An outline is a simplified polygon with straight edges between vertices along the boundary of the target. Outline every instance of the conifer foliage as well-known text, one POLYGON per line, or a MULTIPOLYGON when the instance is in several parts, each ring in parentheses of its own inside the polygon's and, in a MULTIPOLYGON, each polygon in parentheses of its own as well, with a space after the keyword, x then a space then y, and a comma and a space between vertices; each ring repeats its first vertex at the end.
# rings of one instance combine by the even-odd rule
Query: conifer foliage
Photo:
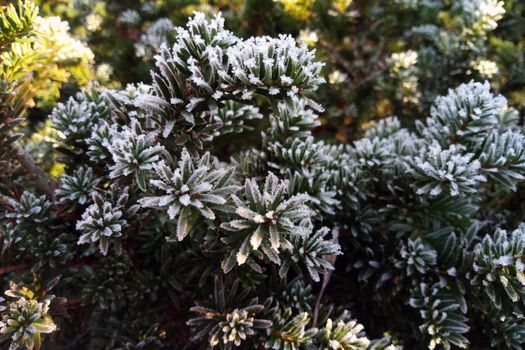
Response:
MULTIPOLYGON (((511 200, 525 178, 525 139, 515 112, 504 97, 491 91, 490 84, 471 81, 450 89, 447 95, 436 98, 429 116, 408 130, 395 116, 375 123, 353 144, 328 143, 313 134, 322 108, 314 93, 324 81, 315 53, 288 36, 241 38, 224 28, 224 18, 195 13, 185 27, 177 28, 175 45, 159 47, 151 85, 139 84, 120 90, 105 90, 94 84, 52 111, 50 119, 60 138, 56 156, 66 169, 58 180, 49 178, 24 151, 14 132, 10 109, 0 109, 0 142, 0 160, 17 171, 0 175, 6 180, 0 188, 0 238, 3 244, 1 278, 12 283, 1 306, 0 342, 11 349, 70 348, 77 346, 88 349, 187 349, 362 350, 471 347, 487 344, 501 348, 520 349, 525 340, 525 228, 508 208, 498 203, 511 200), (231 140, 251 132, 258 140, 244 149, 231 142, 229 154, 221 154, 221 138, 231 140)), ((25 1, 18 7, 3 8, 1 18, 34 16, 25 1)), ((0 36, 11 41, 27 31, 18 25, 0 36)), ((480 31, 493 24, 490 20, 474 17, 480 31)))

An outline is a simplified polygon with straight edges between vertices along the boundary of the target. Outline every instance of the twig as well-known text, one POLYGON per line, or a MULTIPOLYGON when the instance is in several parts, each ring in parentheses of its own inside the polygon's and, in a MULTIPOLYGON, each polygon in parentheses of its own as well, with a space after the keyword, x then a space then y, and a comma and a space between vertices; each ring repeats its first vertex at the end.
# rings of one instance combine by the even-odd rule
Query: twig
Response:
POLYGON ((54 190, 55 184, 53 180, 39 167, 35 163, 31 156, 21 149, 19 145, 15 144, 12 147, 14 155, 22 166, 27 170, 29 175, 33 178, 37 187, 50 199, 54 198, 54 190))
MULTIPOLYGON (((323 276, 322 285, 316 300, 314 312, 313 317, 312 326, 316 328, 318 320, 320 306, 322 297, 329 282, 332 276, 333 270, 325 270, 323 276)), ((339 229, 336 225, 332 231, 332 241, 337 244, 339 240, 339 229)), ((333 254, 329 256, 328 255, 327 260, 334 266, 336 261, 337 255, 333 254)))
MULTIPOLYGON (((75 267, 80 268, 86 266, 92 266, 93 260, 94 259, 88 258, 83 258, 76 261, 73 261, 61 264, 56 267, 61 268, 66 268, 75 267)), ((12 272, 29 268, 30 266, 29 264, 25 263, 21 264, 13 265, 5 267, 0 267, 0 275, 6 274, 12 272)))
POLYGON ((0 194, 0 205, 6 208, 10 208, 14 206, 14 200, 11 198, 2 194, 0 194))
POLYGON ((0 275, 2 275, 10 273, 16 271, 27 269, 29 266, 30 265, 25 263, 23 264, 13 265, 5 267, 0 268, 0 275))

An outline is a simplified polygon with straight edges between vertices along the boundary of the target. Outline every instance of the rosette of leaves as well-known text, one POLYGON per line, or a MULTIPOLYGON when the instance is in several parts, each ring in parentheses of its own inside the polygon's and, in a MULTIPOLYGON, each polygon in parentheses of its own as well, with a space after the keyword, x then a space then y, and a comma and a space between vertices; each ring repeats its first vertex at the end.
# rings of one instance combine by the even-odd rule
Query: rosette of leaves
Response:
POLYGON ((307 328, 311 320, 311 316, 306 312, 301 312, 295 315, 290 307, 283 310, 276 306, 269 311, 273 314, 272 319, 273 323, 272 327, 267 331, 268 335, 268 338, 265 344, 265 349, 280 350, 298 350, 313 343, 313 338, 317 332, 317 328, 307 328))
MULTIPOLYGON (((194 159, 184 148, 177 168, 173 170, 163 161, 152 166, 156 176, 150 180, 151 185, 159 190, 161 195, 141 198, 139 202, 143 207, 152 208, 166 208, 169 219, 177 219, 176 239, 180 241, 186 237, 197 223, 199 218, 210 220, 215 220, 217 211, 227 203, 229 196, 240 188, 232 183, 233 168, 223 169, 211 160, 210 154, 207 153, 199 159, 194 159)), ((175 236, 168 239, 173 240, 175 236)))
POLYGON ((308 230, 300 222, 304 220, 309 220, 311 211, 306 204, 308 197, 302 194, 289 197, 287 193, 287 184, 283 181, 278 179, 273 173, 269 173, 266 178, 262 189, 254 178, 246 180, 242 199, 235 195, 232 195, 235 207, 235 219, 221 224, 221 229, 230 233, 228 236, 222 238, 224 243, 238 247, 232 251, 223 263, 223 270, 228 273, 236 264, 241 265, 248 261, 250 267, 260 270, 260 266, 250 257, 251 253, 259 256, 264 255, 275 264, 281 264, 279 253, 281 247, 290 251, 293 247, 290 241, 290 236, 300 236, 308 234, 308 230))
POLYGON ((124 126, 121 131, 113 133, 109 150, 112 155, 114 163, 110 168, 110 178, 132 175, 136 183, 142 191, 145 191, 147 186, 147 176, 153 168, 154 164, 160 161, 162 155, 166 155, 165 148, 157 143, 157 134, 153 132, 144 132, 140 123, 137 119, 132 119, 129 126, 124 126))
POLYGON ((489 298, 491 307, 500 310, 509 309, 522 314, 525 310, 525 263, 524 259, 525 247, 525 226, 522 225, 510 233, 501 229, 497 229, 493 235, 486 235, 481 243, 478 244, 474 252, 474 267, 472 283, 479 286, 489 298))
POLYGON ((105 200, 100 194, 94 191, 92 199, 94 203, 89 206, 83 213, 81 218, 76 224, 76 229, 81 232, 81 236, 79 237, 78 244, 94 243, 98 243, 99 249, 103 256, 107 254, 110 242, 114 244, 117 254, 120 254, 122 250, 122 241, 126 236, 125 230, 129 225, 127 219, 135 214, 138 209, 138 205, 134 205, 127 207, 127 202, 129 197, 127 187, 116 200, 112 201, 105 200))
POLYGON ((467 84, 462 84, 454 89, 450 89, 448 95, 437 97, 430 111, 430 116, 425 123, 417 122, 418 130, 425 139, 437 141, 443 148, 452 143, 462 143, 466 145, 477 145, 483 142, 488 133, 500 126, 500 117, 507 106, 507 99, 500 95, 494 95, 490 90, 489 82, 480 83, 471 81, 467 84))
POLYGON ((189 310, 197 315, 191 319, 186 323, 195 330, 192 340, 195 341, 207 336, 209 345, 213 348, 217 346, 221 349, 228 350, 241 345, 246 348, 250 346, 255 347, 257 343, 257 333, 261 334, 262 330, 269 328, 273 324, 269 319, 259 318, 266 307, 258 303, 258 299, 256 298, 243 302, 247 295, 248 289, 239 290, 240 286, 237 279, 228 290, 221 278, 216 277, 212 304, 209 306, 199 305, 193 307, 189 310), (239 305, 247 305, 242 307, 239 305))
POLYGON ((52 203, 43 196, 38 197, 29 191, 25 191, 20 197, 18 201, 12 201, 13 208, 10 212, 6 213, 6 217, 15 221, 20 229, 32 227, 36 224, 42 224, 49 221, 51 218, 51 212, 52 203))
POLYGON ((129 84, 122 90, 107 90, 105 95, 112 105, 112 114, 120 121, 129 123, 132 118, 142 120, 147 117, 141 110, 137 110, 135 106, 135 100, 140 96, 151 93, 152 86, 142 83, 137 84, 129 84))
POLYGON ((443 193, 447 193, 451 196, 457 196, 473 194, 477 192, 479 184, 486 181, 485 176, 481 174, 481 167, 480 163, 477 159, 473 159, 474 154, 462 154, 460 148, 453 145, 448 149, 442 149, 439 144, 435 143, 422 151, 420 156, 415 156, 411 171, 416 181, 417 193, 422 195, 427 194, 432 197, 436 197, 443 193))
POLYGON ((278 103, 276 111, 270 117, 270 127, 265 137, 274 142, 279 142, 283 144, 290 140, 297 139, 306 139, 312 135, 312 129, 320 125, 317 115, 307 106, 305 101, 297 97, 293 97, 282 102, 278 103))
POLYGON ((407 276, 411 276, 416 271, 421 274, 425 274, 432 266, 436 265, 437 252, 422 242, 420 238, 413 239, 415 240, 409 239, 407 244, 403 244, 400 251, 400 259, 396 262, 395 266, 399 268, 406 269, 407 276))
POLYGON ((466 323, 469 320, 462 314, 467 311, 461 307, 460 299, 453 293, 448 292, 444 290, 437 284, 430 286, 425 283, 423 283, 413 291, 413 295, 409 302, 410 306, 419 310, 420 315, 424 322, 420 327, 421 331, 429 335, 431 338, 429 345, 429 349, 433 349, 440 345, 449 350, 453 345, 462 348, 466 348, 470 342, 463 335, 468 332, 470 328, 466 323))
POLYGON ((217 113, 212 113, 212 120, 217 123, 217 129, 214 133, 214 136, 218 136, 233 133, 240 133, 245 131, 254 130, 251 126, 246 124, 247 121, 260 119, 264 116, 260 112, 258 107, 244 104, 234 101, 227 101, 224 107, 220 108, 217 113))
POLYGON ((289 180, 289 194, 307 193, 312 207, 323 214, 334 215, 339 202, 336 198, 336 194, 333 190, 329 183, 334 172, 332 168, 335 164, 338 151, 342 150, 338 147, 332 147, 326 144, 322 141, 314 142, 313 137, 306 137, 305 139, 295 138, 291 138, 283 144, 269 140, 266 146, 266 151, 268 158, 268 165, 281 173, 279 174, 289 180))
POLYGON ((80 167, 73 172, 73 175, 64 175, 61 179, 61 187, 55 191, 61 202, 72 202, 81 205, 86 204, 96 186, 99 184, 100 180, 94 176, 92 168, 80 167))
POLYGON ((317 337, 321 339, 322 349, 325 350, 365 350, 369 348, 371 341, 364 335, 364 327, 355 320, 348 320, 348 314, 345 310, 342 315, 338 319, 334 320, 329 318, 326 322, 325 327, 321 329, 317 337))
POLYGON ((296 270, 300 272, 299 263, 305 266, 313 281, 317 282, 321 279, 319 275, 335 269, 328 258, 341 254, 341 247, 337 244, 325 238, 330 231, 328 227, 323 227, 315 232, 307 235, 294 235, 290 236, 290 241, 293 247, 291 254, 285 257, 279 271, 279 275, 283 278, 287 275, 289 269, 292 265, 296 270))
POLYGON ((523 316, 497 316, 494 313, 491 318, 492 321, 489 326, 490 330, 491 347, 495 348, 500 347, 505 347, 509 349, 518 350, 522 349, 522 345, 525 341, 525 327, 522 322, 523 320, 523 316))
POLYGON ((103 120, 93 127, 90 137, 85 139, 87 146, 87 154, 90 161, 96 164, 101 164, 106 165, 108 159, 113 158, 109 150, 112 144, 113 134, 117 132, 117 128, 116 124, 111 125, 107 122, 103 120))
POLYGON ((47 296, 39 301, 34 293, 25 287, 19 288, 12 284, 12 289, 5 292, 6 295, 14 300, 7 302, 7 307, 0 306, 0 312, 2 316, 0 323, 0 343, 10 339, 11 343, 8 350, 25 349, 41 349, 43 335, 53 333, 57 328, 49 313, 49 305, 54 296, 47 296))
POLYGON ((516 191, 516 183, 525 179, 525 136, 519 131, 509 130, 503 133, 493 132, 488 136, 483 145, 479 159, 484 172, 488 177, 494 179, 510 190, 516 191))
POLYGON ((282 294, 281 299, 283 304, 291 306, 295 310, 299 312, 305 312, 311 315, 312 311, 312 307, 315 303, 315 298, 312 292, 312 285, 304 283, 304 280, 299 277, 297 277, 288 284, 282 294))
POLYGON ((37 271, 46 265, 52 268, 58 268, 60 264, 64 264, 71 260, 74 256, 74 251, 72 247, 74 243, 74 239, 71 235, 64 233, 54 235, 44 234, 33 235, 29 234, 23 237, 23 239, 19 241, 21 251, 34 257, 36 262, 32 265, 32 271, 37 271))
POLYGON ((110 108, 108 103, 94 85, 80 92, 74 97, 70 97, 68 101, 64 103, 59 103, 53 110, 50 117, 54 127, 66 142, 72 144, 76 143, 88 137, 91 133, 92 126, 96 124, 99 120, 104 119, 109 116, 110 108))
POLYGON ((311 136, 303 140, 296 138, 285 144, 280 144, 279 142, 268 144, 267 149, 270 156, 270 160, 269 165, 283 173, 288 169, 295 169, 308 178, 313 175, 318 171, 322 171, 324 167, 328 165, 331 160, 330 153, 325 145, 322 141, 315 142, 311 136))
POLYGON ((309 202, 313 209, 320 215, 334 215, 339 207, 340 202, 337 197, 337 193, 330 184, 332 175, 328 169, 324 168, 318 168, 315 172, 307 175, 300 172, 289 169, 285 170, 282 176, 288 180, 288 193, 293 194, 308 193, 309 202))

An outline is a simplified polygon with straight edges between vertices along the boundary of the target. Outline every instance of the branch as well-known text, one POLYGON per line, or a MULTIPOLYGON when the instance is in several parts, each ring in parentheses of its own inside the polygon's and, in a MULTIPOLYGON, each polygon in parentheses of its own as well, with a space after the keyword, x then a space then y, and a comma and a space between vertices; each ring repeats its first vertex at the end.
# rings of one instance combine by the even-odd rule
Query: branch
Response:
POLYGON ((25 263, 23 264, 21 264, 4 267, 0 268, 0 275, 2 275, 17 271, 23 270, 29 268, 30 265, 25 263))
POLYGON ((39 167, 36 164, 29 154, 22 150, 18 144, 12 145, 13 155, 25 169, 35 182, 35 184, 48 198, 53 199, 54 197, 54 189, 56 186, 55 182, 39 167))
MULTIPOLYGON (((75 267, 80 268, 84 266, 92 266, 93 259, 87 257, 81 259, 69 262, 64 263, 57 266, 59 268, 64 268, 75 267)), ((27 263, 23 263, 21 264, 13 265, 4 267, 0 267, 0 276, 6 274, 16 271, 27 269, 31 267, 31 265, 27 263)))
POLYGON ((13 204, 14 200, 13 199, 5 195, 1 194, 0 195, 0 205, 8 209, 12 208, 15 205, 13 204))

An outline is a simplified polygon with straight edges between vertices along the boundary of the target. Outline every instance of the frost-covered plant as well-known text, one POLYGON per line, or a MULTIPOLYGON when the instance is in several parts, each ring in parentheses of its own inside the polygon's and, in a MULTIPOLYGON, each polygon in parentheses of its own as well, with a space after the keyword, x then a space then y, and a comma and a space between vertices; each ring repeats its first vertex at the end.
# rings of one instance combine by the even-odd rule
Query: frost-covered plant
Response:
POLYGON ((325 257, 334 257, 340 254, 340 247, 338 244, 325 239, 325 238, 330 231, 327 227, 323 227, 313 234, 298 236, 294 235, 289 237, 293 247, 293 254, 283 262, 279 271, 280 276, 285 277, 289 269, 293 265, 297 268, 297 262, 302 261, 312 279, 316 282, 320 280, 319 273, 335 269, 325 257))
POLYGON ((479 158, 486 175, 493 178, 514 191, 516 190, 516 182, 523 180, 523 175, 525 164, 525 137, 520 131, 508 131, 502 134, 495 132, 490 134, 487 138, 484 144, 479 158))
POLYGON ((230 195, 236 192, 240 187, 230 184, 234 168, 226 169, 219 168, 211 161, 209 152, 197 160, 193 159, 185 148, 183 150, 177 168, 173 170, 163 161, 152 166, 158 178, 150 179, 151 185, 159 190, 160 196, 146 197, 140 199, 141 206, 149 208, 166 208, 169 219, 177 219, 177 228, 176 233, 171 239, 183 240, 197 223, 199 219, 216 220, 216 213, 228 200, 230 195))
POLYGON ((189 310, 197 316, 188 321, 188 325, 199 330, 193 337, 193 341, 203 337, 208 337, 209 345, 213 348, 217 346, 222 349, 231 349, 235 346, 238 347, 245 343, 255 336, 272 325, 271 321, 260 317, 265 306, 257 303, 257 299, 253 299, 249 301, 247 306, 241 307, 241 304, 233 305, 227 305, 225 293, 230 293, 235 296, 238 292, 238 284, 231 285, 230 290, 226 290, 222 280, 216 278, 214 289, 214 305, 210 306, 194 306, 189 310))
POLYGON ((417 180, 417 193, 422 195, 427 193, 431 196, 437 196, 445 191, 452 196, 465 195, 472 194, 477 192, 478 185, 486 180, 484 176, 480 174, 480 164, 478 160, 473 160, 474 154, 467 154, 463 155, 459 149, 453 145, 449 149, 443 150, 439 144, 435 143, 428 148, 423 148, 420 155, 414 158, 415 163, 412 169, 417 180))
POLYGON ((107 102, 96 89, 95 85, 80 92, 74 97, 70 97, 67 102, 58 104, 52 111, 50 118, 54 128, 58 131, 60 136, 68 142, 74 143, 75 147, 78 143, 89 136, 92 126, 98 122, 98 120, 107 117, 109 107, 107 102))
MULTIPOLYGON (((55 332, 57 328, 49 314, 50 303, 53 298, 52 296, 46 297, 40 302, 34 293, 26 288, 19 288, 14 287, 5 293, 9 297, 15 299, 8 302, 6 306, 0 306, 3 315, 0 324, 0 333, 4 339, 11 339, 9 350, 25 349, 32 350, 41 348, 43 335, 55 332)), ((5 301, 1 297, 0 301, 5 301)))
POLYGON ((498 229, 493 236, 488 235, 484 237, 483 241, 476 246, 474 262, 473 284, 477 285, 481 285, 486 294, 497 309, 501 309, 505 306, 509 307, 513 307, 513 303, 524 303, 523 299, 525 295, 525 264, 524 260, 525 242, 525 228, 523 225, 509 234, 504 230, 498 229))
MULTIPOLYGON (((244 264, 253 252, 261 252, 274 263, 280 264, 279 252, 281 248, 286 249, 291 249, 292 245, 290 241, 291 237, 303 236, 308 234, 306 227, 300 225, 301 221, 310 219, 310 211, 306 204, 308 198, 303 195, 287 196, 287 185, 278 179, 273 173, 268 173, 263 188, 260 188, 255 180, 246 180, 243 193, 243 199, 236 196, 232 196, 235 206, 235 220, 224 222, 220 227, 227 232, 233 232, 227 240, 232 244, 236 244, 235 248, 224 263, 223 268, 226 273, 233 268, 236 260, 238 265, 244 264)), ((253 264, 257 264, 254 260, 253 264)))
POLYGON ((494 95, 490 90, 490 86, 487 81, 486 83, 471 82, 470 83, 461 85, 457 88, 449 91, 448 95, 437 98, 431 110, 431 117, 427 119, 424 127, 420 124, 419 126, 424 137, 437 141, 443 147, 452 141, 466 143, 466 144, 482 142, 486 136, 488 132, 496 128, 500 125, 500 117, 507 106, 507 100, 502 95, 494 95))
POLYGON ((450 349, 452 345, 462 348, 468 347, 468 341, 464 334, 468 332, 470 328, 464 323, 467 319, 460 311, 460 300, 455 298, 454 294, 442 290, 438 285, 431 286, 424 284, 417 287, 413 297, 410 300, 410 305, 419 310, 422 318, 425 322, 420 328, 429 334, 431 338, 429 345, 429 349, 434 349, 440 344, 446 349, 450 349))
POLYGON ((160 154, 165 152, 165 148, 157 143, 157 134, 149 132, 144 133, 141 125, 136 119, 132 119, 129 127, 125 126, 119 131, 115 131, 111 136, 111 143, 109 147, 109 151, 112 155, 114 164, 110 168, 111 171, 109 175, 111 178, 132 175, 141 190, 146 190, 148 173, 153 169, 154 164, 160 160, 160 154))
POLYGON ((98 243, 100 251, 103 255, 107 254, 110 242, 114 243, 117 253, 122 250, 121 242, 122 236, 125 236, 124 229, 129 226, 127 221, 123 219, 123 212, 121 206, 115 206, 110 202, 105 201, 98 193, 93 193, 93 199, 94 203, 87 208, 82 215, 81 219, 76 224, 76 229, 82 233, 78 240, 78 244, 94 243, 98 243))
POLYGON ((300 347, 312 344, 312 338, 317 332, 316 328, 307 329, 307 326, 310 322, 310 317, 308 313, 304 312, 298 314, 294 316, 291 309, 287 309, 282 312, 276 313, 273 320, 273 328, 278 331, 269 335, 269 339, 265 345, 265 349, 285 349, 298 350, 300 347))
POLYGON ((98 125, 94 126, 90 137, 86 139, 87 148, 87 154, 91 162, 98 163, 102 163, 106 161, 112 157, 109 150, 112 140, 112 136, 116 131, 116 126, 111 126, 105 121, 101 121, 98 125))
POLYGON ((400 251, 400 260, 396 262, 396 267, 405 268, 408 276, 412 275, 416 271, 421 274, 425 274, 432 266, 436 264, 437 253, 422 242, 420 238, 416 238, 415 240, 409 239, 406 245, 403 246, 400 251))
POLYGON ((366 349, 370 346, 370 341, 363 333, 364 327, 353 320, 348 322, 341 319, 336 321, 335 325, 333 319, 328 319, 325 326, 323 334, 327 342, 324 349, 337 350, 357 350, 366 349))
POLYGON ((7 218, 14 220, 16 224, 20 226, 21 228, 36 224, 40 224, 50 219, 50 211, 52 204, 45 196, 36 197, 33 193, 26 191, 21 196, 19 200, 12 202, 12 208, 6 215, 7 218))
POLYGON ((99 183, 100 180, 94 177, 92 168, 85 168, 81 167, 76 170, 72 176, 64 175, 61 180, 62 184, 60 188, 56 191, 56 195, 61 198, 61 201, 68 201, 77 203, 81 205, 86 204, 95 188, 99 183))
MULTIPOLYGON (((446 348, 485 345, 513 348, 523 346, 523 236, 521 195, 525 173, 523 150, 524 138, 519 115, 502 95, 492 91, 489 83, 463 83, 436 99, 427 120, 416 121, 393 117, 369 124, 360 137, 341 134, 335 139, 330 137, 330 104, 326 112, 313 100, 324 77, 314 52, 287 36, 243 39, 225 29, 223 18, 196 14, 184 28, 177 28, 174 45, 163 45, 156 57, 151 85, 131 84, 121 90, 86 90, 74 98, 71 106, 90 105, 83 112, 61 122, 65 106, 55 108, 56 128, 67 132, 47 148, 61 163, 52 169, 43 158, 31 159, 24 149, 36 149, 31 140, 9 142, 0 159, 9 169, 0 186, 0 239, 2 246, 0 278, 34 286, 44 298, 49 284, 56 284, 62 297, 50 311, 61 329, 49 341, 49 347, 122 348, 317 349, 345 349, 446 348), (371 334, 392 334, 394 338, 369 339, 361 325, 371 334), (70 133, 68 121, 81 123, 70 133), (343 313, 344 309, 352 310, 352 321, 343 313)), ((410 76, 420 77, 432 53, 420 50, 383 69, 389 74, 417 65, 410 76)), ((476 35, 453 36, 428 27, 419 30, 452 45, 483 40, 476 35)), ((13 111, 4 101, 0 109, 0 140, 11 140, 13 111)), ((335 22, 353 18, 351 2, 327 5, 335 22)), ((418 79, 422 101, 441 89, 418 79)), ((348 106, 345 117, 350 124, 358 113, 348 106)), ((404 105, 408 110, 417 109, 421 102, 404 105)), ((359 73, 348 74, 347 80, 359 79, 359 73)), ((337 108, 349 101, 342 95, 337 108)), ((463 30, 463 21, 453 22, 463 30)), ((457 58, 453 49, 449 61, 457 58)))

